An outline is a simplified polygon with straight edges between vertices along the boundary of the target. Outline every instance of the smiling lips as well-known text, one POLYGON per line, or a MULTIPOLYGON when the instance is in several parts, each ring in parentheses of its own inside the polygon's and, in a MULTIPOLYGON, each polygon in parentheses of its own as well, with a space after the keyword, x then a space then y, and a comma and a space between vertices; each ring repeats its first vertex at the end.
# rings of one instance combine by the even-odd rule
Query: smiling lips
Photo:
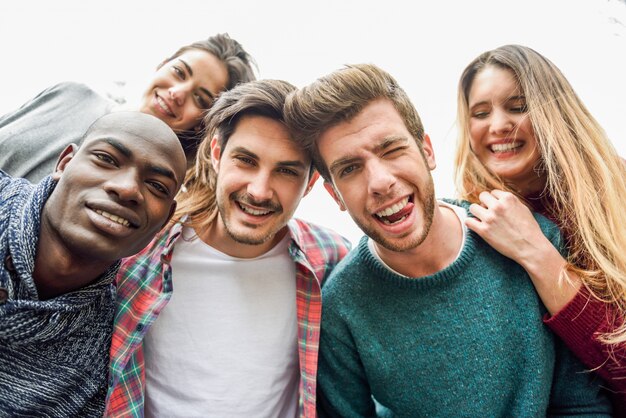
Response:
POLYGON ((375 216, 385 224, 389 226, 402 221, 412 212, 413 204, 409 205, 409 197, 406 197, 399 202, 387 208, 375 213, 375 216))
POLYGON ((518 141, 511 141, 513 142, 500 143, 496 143, 489 146, 490 150, 494 153, 501 153, 512 152, 518 149, 523 146, 523 143, 518 141))
POLYGON ((267 215, 272 212, 271 210, 267 209, 265 210, 252 208, 241 202, 237 202, 237 203, 241 210, 247 214, 255 216, 263 216, 267 215))
POLYGON ((131 227, 131 224, 128 220, 113 214, 100 210, 95 210, 95 212, 104 217, 112 221, 129 228, 131 227))
POLYGON ((172 111, 170 107, 159 95, 155 93, 155 98, 156 102, 159 107, 163 112, 171 117, 175 117, 175 115, 172 111))

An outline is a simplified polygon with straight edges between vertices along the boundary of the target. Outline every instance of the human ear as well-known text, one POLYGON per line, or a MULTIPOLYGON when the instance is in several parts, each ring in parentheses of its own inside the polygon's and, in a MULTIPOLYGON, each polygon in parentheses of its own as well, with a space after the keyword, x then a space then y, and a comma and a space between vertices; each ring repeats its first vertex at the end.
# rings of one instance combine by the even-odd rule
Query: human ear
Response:
POLYGON ((303 196, 303 197, 307 195, 312 189, 315 183, 318 179, 320 175, 318 171, 317 170, 313 170, 313 171, 307 185, 307 187, 303 196))
POLYGON ((426 133, 422 142, 422 149, 425 160, 430 170, 434 170, 436 167, 436 163, 434 153, 434 151, 429 137, 426 133))
POLYGON ((78 146, 73 143, 67 146, 62 152, 59 156, 55 165, 55 169, 51 177, 55 180, 59 180, 61 176, 67 165, 76 154, 78 150, 78 146))
POLYGON ((324 186, 327 191, 339 206, 340 210, 342 211, 346 211, 346 208, 340 196, 336 190, 332 183, 324 181, 324 186))
POLYGON ((221 149, 218 143, 218 139, 215 135, 211 140, 210 144, 211 152, 211 161, 213 168, 217 174, 218 170, 219 172, 219 166, 221 154, 221 149))
POLYGON ((177 203, 176 200, 173 200, 171 205, 169 214, 167 218, 163 224, 161 228, 165 227, 172 218, 175 212, 177 207, 177 203))

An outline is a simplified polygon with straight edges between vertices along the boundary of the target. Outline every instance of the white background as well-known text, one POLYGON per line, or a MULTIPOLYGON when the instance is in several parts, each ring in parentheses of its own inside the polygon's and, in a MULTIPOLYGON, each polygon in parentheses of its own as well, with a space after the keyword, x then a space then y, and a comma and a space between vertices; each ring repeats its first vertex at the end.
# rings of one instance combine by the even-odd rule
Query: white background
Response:
MULTIPOLYGON (((537 50, 559 66, 593 114, 604 127, 621 155, 626 156, 626 3, 622 0, 471 0, 392 1, 368 0, 265 1, 245 0, 196 1, 182 0, 111 0, 99 2, 84 0, 12 0, 0 4, 0 81, 0 114, 17 107, 49 85, 66 80, 82 81, 102 92, 125 97, 130 101, 138 96, 157 64, 181 46, 220 32, 227 32, 241 43, 257 60, 259 78, 279 78, 301 86, 348 63, 366 62, 375 64, 390 72, 411 97, 434 144, 438 165, 433 173, 438 197, 453 197, 452 155, 456 139, 455 118, 457 81, 464 67, 481 52, 509 43, 524 44, 537 50)), ((339 211, 319 182, 310 195, 304 198, 296 216, 331 227, 356 242, 361 235, 347 214, 339 211)))

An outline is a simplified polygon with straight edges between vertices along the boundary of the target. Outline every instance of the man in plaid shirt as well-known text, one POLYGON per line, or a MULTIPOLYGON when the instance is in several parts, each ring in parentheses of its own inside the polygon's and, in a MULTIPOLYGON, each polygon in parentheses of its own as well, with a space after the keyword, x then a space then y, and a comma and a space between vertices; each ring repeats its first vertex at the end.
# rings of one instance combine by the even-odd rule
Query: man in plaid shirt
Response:
POLYGON ((284 81, 266 80, 246 83, 222 94, 206 117, 208 135, 199 148, 195 171, 188 176, 185 191, 179 195, 174 221, 139 254, 124 261, 117 279, 118 303, 111 349, 110 384, 107 407, 107 416, 315 417, 317 361, 321 307, 320 284, 349 250, 349 242, 331 230, 291 218, 301 198, 309 192, 318 176, 313 169, 309 155, 293 139, 283 123, 284 98, 296 88, 284 81))

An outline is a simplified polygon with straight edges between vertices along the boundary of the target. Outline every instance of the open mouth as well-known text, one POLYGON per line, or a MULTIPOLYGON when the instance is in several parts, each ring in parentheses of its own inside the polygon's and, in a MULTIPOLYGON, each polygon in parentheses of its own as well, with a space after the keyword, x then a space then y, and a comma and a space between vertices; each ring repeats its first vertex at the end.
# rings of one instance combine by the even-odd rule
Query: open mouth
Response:
POLYGON ((410 197, 406 197, 397 203, 385 209, 375 213, 375 217, 379 220, 386 225, 393 225, 404 221, 411 212, 413 208, 412 201, 412 196, 410 197))
POLYGON ((168 105, 159 95, 155 93, 155 99, 157 104, 162 111, 164 113, 171 117, 175 117, 175 115, 172 111, 170 107, 168 105))
POLYGON ((523 142, 514 141, 512 142, 492 144, 489 149, 494 153, 499 153, 514 152, 523 146, 523 142))
POLYGON ((127 219, 118 216, 107 212, 105 211, 96 209, 94 211, 105 218, 124 226, 129 228, 134 227, 127 219))
POLYGON ((254 216, 260 216, 258 217, 266 216, 272 213, 272 210, 268 209, 264 209, 254 208, 244 204, 240 202, 236 202, 240 209, 245 213, 254 216))

